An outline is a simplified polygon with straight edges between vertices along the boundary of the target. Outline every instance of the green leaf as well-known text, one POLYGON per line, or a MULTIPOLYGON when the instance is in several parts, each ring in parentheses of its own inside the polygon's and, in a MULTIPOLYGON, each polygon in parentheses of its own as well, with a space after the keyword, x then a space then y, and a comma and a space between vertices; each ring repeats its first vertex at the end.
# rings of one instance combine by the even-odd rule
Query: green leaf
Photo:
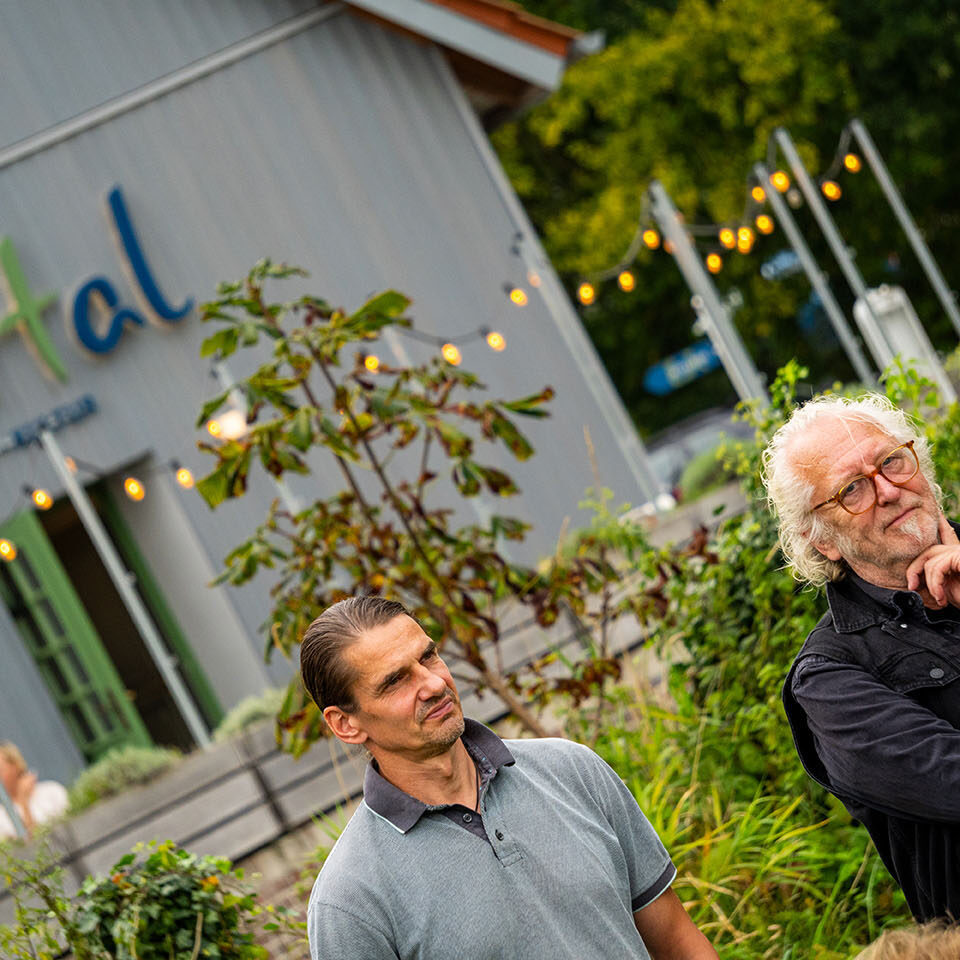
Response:
POLYGON ((227 401, 231 390, 227 389, 204 403, 195 425, 200 428, 210 419, 211 415, 221 408, 227 401))
POLYGON ((220 330, 204 340, 201 345, 200 352, 200 357, 206 357, 216 354, 225 359, 236 351, 238 339, 238 327, 231 326, 220 330))
POLYGON ((212 472, 196 482, 196 489, 212 509, 216 507, 227 499, 230 486, 230 480, 229 471, 226 465, 221 464, 212 472))
POLYGON ((503 407, 515 413, 527 416, 542 418, 550 415, 549 411, 541 409, 542 405, 553 399, 555 393, 552 387, 547 387, 538 393, 513 401, 501 403, 503 407))

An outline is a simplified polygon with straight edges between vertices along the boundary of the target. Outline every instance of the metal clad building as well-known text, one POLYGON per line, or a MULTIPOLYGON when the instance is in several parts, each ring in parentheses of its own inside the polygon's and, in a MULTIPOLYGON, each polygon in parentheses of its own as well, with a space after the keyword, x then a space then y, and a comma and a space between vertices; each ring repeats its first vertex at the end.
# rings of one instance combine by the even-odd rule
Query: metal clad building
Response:
MULTIPOLYGON (((89 2, 0 0, 0 274, 0 481, 0 533, 18 547, 17 559, 0 567, 0 737, 16 741, 42 776, 68 780, 83 764, 119 742, 191 744, 191 737, 108 579, 47 453, 30 439, 38 418, 55 413, 56 442, 70 456, 186 686, 208 726, 240 698, 289 676, 290 664, 263 665, 261 625, 269 610, 266 578, 242 590, 207 588, 227 551, 260 522, 276 490, 260 475, 246 497, 210 512, 198 496, 178 489, 167 464, 178 459, 200 476, 210 464, 195 450, 199 405, 219 388, 198 348, 207 334, 196 309, 221 279, 238 279, 262 255, 301 264, 311 272, 304 288, 350 308, 381 288, 394 287, 412 295, 418 328, 452 338, 486 325, 504 333, 508 349, 496 355, 479 341, 464 350, 464 366, 479 373, 494 395, 513 398, 552 384, 557 390, 552 419, 527 425, 538 455, 526 464, 510 466, 524 493, 506 504, 476 506, 521 515, 534 523, 526 558, 548 551, 593 477, 583 438, 587 428, 603 478, 621 500, 641 501, 655 494, 641 445, 490 150, 481 123, 552 89, 583 38, 488 0, 402 0, 320 4, 271 0, 89 2), (544 280, 521 311, 506 301, 503 283, 522 283, 533 268, 544 280), (24 490, 40 486, 54 496, 54 509, 35 512, 24 490), (121 481, 130 473, 142 478, 148 494, 137 503, 124 496, 121 481)), ((392 336, 379 349, 386 361, 421 360, 429 347, 392 336)), ((336 489, 321 467, 314 479, 292 487, 301 501, 336 489)))

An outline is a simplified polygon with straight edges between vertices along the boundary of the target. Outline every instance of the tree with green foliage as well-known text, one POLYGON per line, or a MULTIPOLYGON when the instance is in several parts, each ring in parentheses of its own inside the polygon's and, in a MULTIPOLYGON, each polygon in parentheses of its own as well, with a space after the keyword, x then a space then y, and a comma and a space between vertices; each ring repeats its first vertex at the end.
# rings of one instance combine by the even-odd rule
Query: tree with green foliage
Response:
MULTIPOLYGON (((528 10, 585 29, 607 28, 608 49, 569 68, 561 89, 536 108, 494 134, 498 152, 572 294, 578 280, 616 263, 627 249, 643 209, 642 193, 651 179, 661 179, 690 223, 737 223, 743 213, 746 180, 755 161, 766 159, 769 133, 779 124, 789 128, 809 169, 817 176, 830 165, 842 126, 855 111, 866 122, 942 265, 949 267, 960 253, 960 212, 950 176, 960 157, 953 119, 960 108, 953 89, 960 47, 960 17, 947 3, 891 1, 882 8, 815 0, 770 5, 757 0, 679 0, 675 3, 603 5, 576 0, 524 0, 528 10)), ((694 341, 689 293, 669 255, 643 249, 636 260, 637 290, 624 294, 609 280, 593 305, 582 310, 584 322, 640 430, 647 433, 706 406, 732 403, 735 395, 721 370, 672 393, 668 404, 643 390, 645 368, 694 341)), ((793 355, 812 369, 817 386, 852 378, 852 370, 823 315, 811 307, 802 326, 797 314, 809 301, 810 287, 802 274, 772 283, 759 276, 759 263, 787 245, 778 229, 771 237, 761 237, 751 255, 729 254, 717 283, 722 293, 737 286, 745 301, 734 319, 758 367, 769 375, 793 355)), ((957 340, 870 173, 843 179, 844 195, 833 211, 869 285, 897 283, 905 287, 937 346, 952 348, 957 340)), ((796 215, 845 310, 853 300, 806 209, 796 215)))
MULTIPOLYGON (((527 731, 542 736, 548 732, 524 696, 524 683, 534 683, 539 697, 603 682, 618 671, 599 627, 599 641, 569 673, 529 678, 503 661, 500 645, 504 613, 523 611, 544 629, 564 618, 580 625, 598 608, 606 620, 629 615, 644 624, 651 601, 647 591, 617 591, 631 563, 630 552, 609 550, 604 539, 586 536, 534 569, 511 561, 502 549, 503 541, 522 540, 528 525, 518 518, 494 514, 483 524, 460 524, 454 508, 457 497, 476 497, 482 489, 502 499, 519 492, 510 475, 481 459, 483 449, 500 448, 523 461, 535 452, 514 419, 545 416, 551 388, 511 401, 477 398, 484 387, 474 375, 440 358, 411 367, 368 366, 364 359, 385 329, 410 326, 407 298, 393 290, 380 294, 350 314, 308 294, 286 303, 268 299, 265 286, 303 271, 261 261, 241 282, 221 284, 217 298, 203 307, 203 319, 223 325, 203 343, 203 355, 226 358, 240 348, 269 347, 268 358, 233 388, 207 402, 200 414, 200 425, 229 401, 234 388, 244 395, 250 428, 243 437, 202 445, 216 460, 212 470, 196 487, 212 508, 245 492, 251 470, 258 463, 268 475, 307 474, 318 462, 338 473, 344 487, 293 514, 275 500, 263 524, 230 553, 219 581, 242 585, 266 568, 276 574, 266 650, 292 654, 309 624, 330 604, 355 594, 375 594, 400 600, 440 646, 455 678, 469 689, 490 690, 527 731)), ((298 754, 327 731, 319 710, 294 680, 280 715, 288 746, 298 754)), ((629 523, 619 530, 619 543, 646 544, 641 526, 629 523)))

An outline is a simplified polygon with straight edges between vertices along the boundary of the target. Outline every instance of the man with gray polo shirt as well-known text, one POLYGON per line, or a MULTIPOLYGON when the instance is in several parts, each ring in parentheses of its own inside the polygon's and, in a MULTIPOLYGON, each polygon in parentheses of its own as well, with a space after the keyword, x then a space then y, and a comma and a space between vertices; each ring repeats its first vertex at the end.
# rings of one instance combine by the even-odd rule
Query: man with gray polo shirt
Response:
POLYGON ((429 637, 399 603, 374 597, 348 599, 329 608, 306 630, 301 647, 301 676, 334 735, 348 744, 362 744, 373 755, 364 780, 364 798, 327 859, 312 892, 307 914, 312 960, 465 960, 489 958, 716 960, 716 953, 690 919, 670 885, 677 873, 665 849, 622 781, 595 753, 580 744, 558 739, 503 741, 480 723, 464 719, 454 681, 429 637))

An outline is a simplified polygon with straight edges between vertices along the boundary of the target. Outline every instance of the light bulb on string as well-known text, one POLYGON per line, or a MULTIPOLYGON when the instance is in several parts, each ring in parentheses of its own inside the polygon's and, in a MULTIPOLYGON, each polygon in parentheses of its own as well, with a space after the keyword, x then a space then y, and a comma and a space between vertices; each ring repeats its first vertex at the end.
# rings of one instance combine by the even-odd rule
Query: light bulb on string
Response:
POLYGON ((30 496, 33 503, 39 510, 49 510, 53 505, 53 499, 49 492, 41 488, 36 488, 31 491, 30 496))
POLYGON ((378 356, 374 354, 366 354, 363 359, 363 363, 366 370, 371 373, 375 373, 379 370, 380 362, 378 356))
POLYGON ((595 287, 590 282, 583 282, 578 285, 577 292, 577 296, 582 305, 590 305, 595 301, 596 295, 595 287))
POLYGON ((525 306, 529 300, 526 293, 521 287, 512 287, 509 292, 509 298, 514 305, 521 307, 525 306))
POLYGON ((141 482, 136 478, 132 476, 128 476, 124 480, 123 484, 124 490, 129 499, 135 502, 139 502, 143 500, 145 496, 145 491, 141 482))
POLYGON ((778 192, 783 193, 789 189, 790 185, 790 178, 783 170, 778 170, 770 175, 770 182, 778 192))
POLYGON ((862 168, 862 162, 860 157, 855 153, 849 152, 844 155, 843 164, 846 170, 852 173, 858 173, 862 168))
POLYGON ((527 280, 531 287, 538 288, 541 286, 541 278, 539 274, 532 270, 527 272, 527 280))
POLYGON ((460 350, 452 343, 445 343, 441 348, 441 353, 445 361, 454 366, 460 365, 462 359, 462 355, 460 350))
POLYGON ((729 227, 725 227, 720 230, 718 235, 719 241, 726 249, 733 249, 736 245, 736 236, 733 230, 729 227))
POLYGON ((710 253, 706 258, 706 264, 707 268, 711 274, 717 274, 721 271, 723 264, 722 257, 717 253, 710 253))
POLYGON ((12 562, 17 557, 17 550, 15 545, 9 540, 5 538, 0 538, 0 559, 7 562, 12 562))
POLYGON ((838 183, 829 179, 821 182, 821 190, 826 198, 831 201, 838 201, 842 195, 842 191, 838 183))
POLYGON ((78 469, 75 460, 70 456, 64 456, 64 462, 67 468, 71 474, 76 474, 78 469))
POLYGON ((636 281, 634 274, 628 270, 623 270, 618 275, 617 279, 620 289, 625 292, 630 292, 635 289, 636 281))
POLYGON ((219 420, 214 418, 207 422, 206 427, 207 430, 210 435, 215 438, 219 438, 222 433, 222 427, 219 420))
POLYGON ((769 215, 761 214, 755 218, 755 224, 759 232, 769 236, 774 230, 774 221, 769 215))
POLYGON ((763 187, 758 184, 752 187, 751 194, 752 199, 757 203, 764 203, 766 200, 766 193, 763 187))
POLYGON ((654 250, 660 246, 660 236, 658 232, 651 228, 647 228, 642 233, 642 238, 643 242, 649 249, 654 250))
POLYGON ((192 472, 187 468, 183 466, 177 461, 172 461, 170 466, 173 471, 177 483, 184 489, 192 489, 195 481, 192 472))
POLYGON ((245 435, 248 431, 247 418, 243 411, 235 408, 228 410, 220 416, 219 420, 221 431, 220 435, 225 439, 230 440, 235 440, 245 435))
POLYGON ((496 331, 490 331, 486 336, 486 341, 489 347, 496 352, 500 352, 504 350, 506 346, 505 339, 502 334, 496 331))

